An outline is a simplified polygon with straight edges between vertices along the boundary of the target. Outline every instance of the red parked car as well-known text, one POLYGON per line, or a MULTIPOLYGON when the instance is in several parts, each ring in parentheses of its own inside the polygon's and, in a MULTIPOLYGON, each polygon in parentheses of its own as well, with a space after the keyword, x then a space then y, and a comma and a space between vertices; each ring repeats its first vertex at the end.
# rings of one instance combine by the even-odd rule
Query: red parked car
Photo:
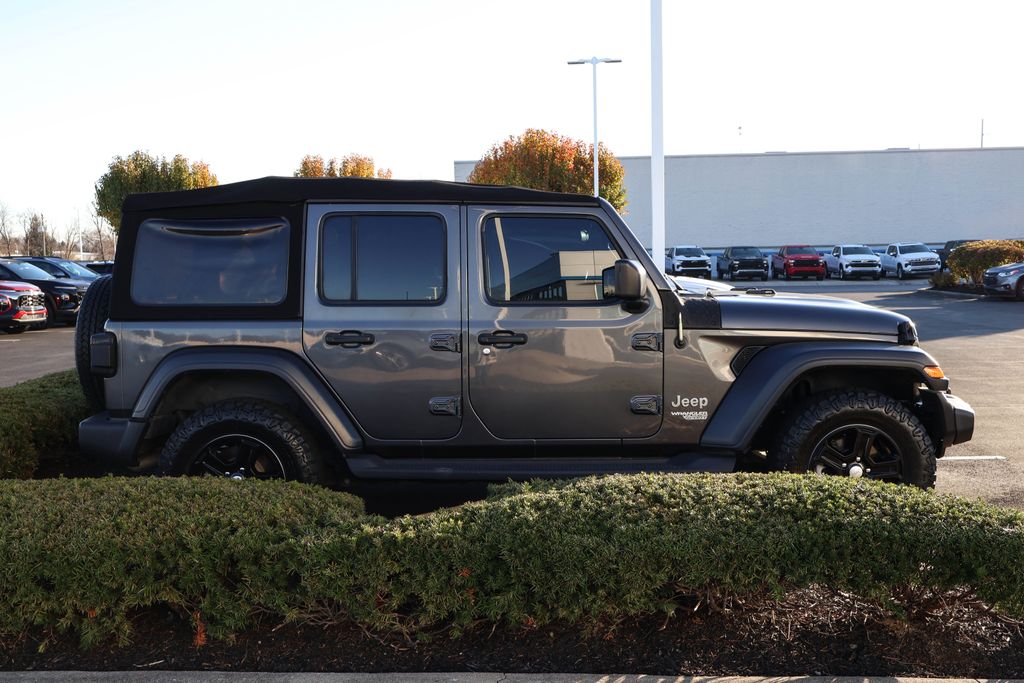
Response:
POLYGON ((814 248, 806 245, 789 245, 782 247, 772 255, 772 275, 773 279, 783 278, 788 279, 795 277, 814 277, 818 280, 824 280, 826 272, 825 260, 814 248))
POLYGON ((0 328, 9 334, 17 334, 25 331, 30 325, 44 323, 47 319, 47 312, 45 306, 45 298, 41 289, 30 283, 0 280, 0 328))

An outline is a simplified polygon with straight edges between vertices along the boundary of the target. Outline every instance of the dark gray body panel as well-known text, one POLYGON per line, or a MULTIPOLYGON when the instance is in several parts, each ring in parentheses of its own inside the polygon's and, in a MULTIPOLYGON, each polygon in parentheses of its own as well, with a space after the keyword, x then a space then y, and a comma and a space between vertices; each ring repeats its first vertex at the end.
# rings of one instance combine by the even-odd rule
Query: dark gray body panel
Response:
POLYGON ((789 330, 821 333, 832 332, 862 334, 891 335, 895 341, 898 323, 909 320, 906 316, 848 300, 822 296, 779 295, 768 297, 745 295, 717 296, 721 309, 723 328, 742 330, 789 330))

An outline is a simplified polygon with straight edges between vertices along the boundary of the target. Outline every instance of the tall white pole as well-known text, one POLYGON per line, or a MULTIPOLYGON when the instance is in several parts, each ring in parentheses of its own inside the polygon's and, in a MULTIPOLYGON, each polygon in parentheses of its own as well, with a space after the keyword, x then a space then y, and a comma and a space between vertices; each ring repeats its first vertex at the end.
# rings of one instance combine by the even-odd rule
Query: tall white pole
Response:
POLYGON ((593 85, 593 122, 594 126, 593 145, 593 157, 594 197, 599 196, 599 167, 598 144, 598 134, 597 115, 598 111, 597 100, 597 67, 598 61, 595 57, 592 61, 593 85))
POLYGON ((665 230, 665 173, 663 127, 663 88, 662 65, 662 0, 651 0, 651 43, 652 143, 651 166, 651 206, 652 228, 651 246, 654 263, 663 265, 666 239, 665 230))

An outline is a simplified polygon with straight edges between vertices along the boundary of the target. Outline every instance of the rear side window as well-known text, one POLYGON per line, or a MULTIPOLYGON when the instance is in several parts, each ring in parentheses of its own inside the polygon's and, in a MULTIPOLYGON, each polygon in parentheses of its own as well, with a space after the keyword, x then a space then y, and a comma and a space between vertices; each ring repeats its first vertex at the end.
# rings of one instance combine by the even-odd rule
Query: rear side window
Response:
POLYGON ((323 223, 321 246, 321 296, 325 301, 340 303, 358 303, 362 302, 432 304, 442 302, 446 293, 446 239, 444 221, 437 215, 387 214, 345 214, 329 216, 323 223))
POLYGON ((484 274, 487 296, 492 302, 501 303, 581 303, 603 301, 602 270, 614 265, 620 254, 601 225, 593 218, 570 216, 498 216, 487 219, 483 229, 484 274))
POLYGON ((289 247, 289 223, 283 219, 165 220, 150 218, 140 225, 136 243, 130 290, 132 300, 138 305, 173 306, 267 306, 281 303, 286 296, 289 247))

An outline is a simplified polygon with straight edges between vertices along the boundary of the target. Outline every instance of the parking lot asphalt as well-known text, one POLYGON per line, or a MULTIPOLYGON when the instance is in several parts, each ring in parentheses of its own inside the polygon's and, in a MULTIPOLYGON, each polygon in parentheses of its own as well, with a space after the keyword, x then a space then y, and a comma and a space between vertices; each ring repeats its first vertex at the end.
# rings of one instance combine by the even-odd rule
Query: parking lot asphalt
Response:
MULTIPOLYGON (((778 290, 849 298, 906 314, 916 321, 923 348, 935 356, 951 381, 951 390, 972 405, 978 414, 973 441, 950 448, 939 466, 937 490, 1024 509, 1024 456, 1020 432, 1024 423, 1024 302, 951 295, 929 291, 927 280, 898 281, 889 279, 878 281, 772 281, 767 285, 778 290)), ((27 332, 20 335, 0 335, 0 386, 7 386, 51 372, 73 368, 73 327, 59 327, 48 330, 27 332)), ((751 286, 764 286, 758 281, 751 286)))
POLYGON ((74 328, 70 326, 56 326, 46 330, 32 330, 16 335, 12 335, 0 332, 0 387, 9 386, 50 373, 74 368, 74 328))

